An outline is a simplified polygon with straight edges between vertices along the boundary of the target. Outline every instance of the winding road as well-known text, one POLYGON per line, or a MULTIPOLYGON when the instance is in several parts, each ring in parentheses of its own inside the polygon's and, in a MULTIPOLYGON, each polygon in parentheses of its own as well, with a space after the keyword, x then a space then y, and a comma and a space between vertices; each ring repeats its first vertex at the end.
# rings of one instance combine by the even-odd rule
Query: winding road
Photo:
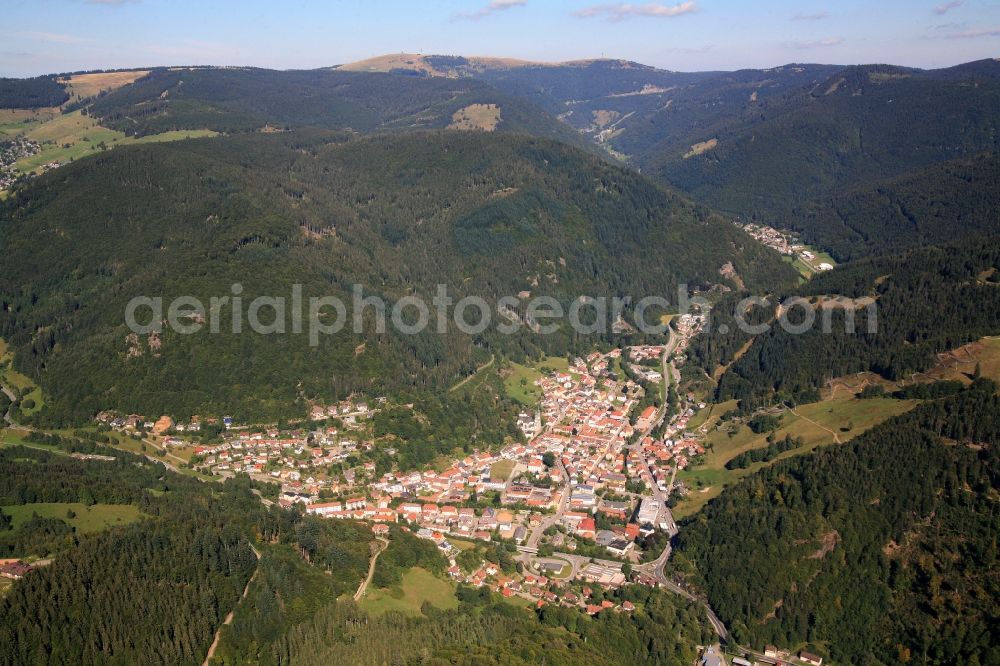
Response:
MULTIPOLYGON (((699 598, 681 587, 667 577, 665 571, 666 564, 672 552, 672 546, 668 543, 661 554, 654 561, 633 567, 635 571, 655 579, 662 587, 695 603, 702 605, 709 621, 717 635, 724 641, 728 641, 729 633, 723 622, 716 615, 706 600, 699 598)), ((680 373, 673 363, 669 363, 669 358, 676 348, 678 343, 677 334, 669 328, 670 336, 662 358, 664 380, 667 388, 672 384, 679 386, 680 380, 680 373)), ((656 484, 652 483, 652 493, 654 498, 662 503, 661 517, 665 517, 672 537, 678 532, 677 527, 667 503, 677 472, 676 465, 666 491, 661 491, 656 484)), ((654 423, 629 447, 638 452, 642 440, 661 424, 667 416, 668 410, 665 402, 662 409, 654 423)), ((652 473, 646 462, 642 460, 644 470, 652 482, 652 473)))

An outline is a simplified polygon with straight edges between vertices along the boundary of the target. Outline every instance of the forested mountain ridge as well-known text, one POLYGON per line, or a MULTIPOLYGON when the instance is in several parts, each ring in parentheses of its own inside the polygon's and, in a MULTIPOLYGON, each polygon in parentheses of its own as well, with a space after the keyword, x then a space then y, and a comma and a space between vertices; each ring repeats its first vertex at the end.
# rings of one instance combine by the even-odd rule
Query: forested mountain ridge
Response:
POLYGON ((495 107, 495 116, 485 118, 483 128, 553 138, 582 148, 588 145, 576 132, 526 101, 503 93, 485 83, 469 79, 421 78, 396 74, 321 70, 281 71, 251 68, 158 68, 133 83, 97 98, 86 110, 104 125, 137 136, 179 129, 208 129, 228 133, 273 129, 312 127, 330 129, 348 129, 362 133, 444 128, 456 121, 455 116, 468 108, 495 107))
POLYGON ((883 254, 997 229, 997 222, 984 213, 995 196, 991 165, 978 154, 996 152, 1000 110, 1000 61, 988 59, 932 71, 881 64, 847 66, 794 63, 769 69, 726 72, 673 72, 621 60, 598 60, 549 64, 446 56, 398 56, 354 63, 343 68, 404 70, 417 77, 484 81, 508 94, 533 102, 625 161, 714 208, 802 232, 841 261, 870 254, 883 254))
POLYGON ((674 301, 680 283, 702 288, 730 282, 718 272, 728 261, 750 289, 791 284, 795 274, 780 258, 725 221, 637 175, 555 142, 496 134, 451 132, 383 136, 362 141, 331 133, 259 134, 112 150, 42 176, 5 201, 0 223, 6 260, 0 268, 1 331, 14 350, 19 367, 52 393, 46 413, 61 420, 85 420, 106 407, 141 413, 229 413, 242 418, 304 415, 306 399, 332 400, 355 391, 377 392, 444 387, 483 361, 481 346, 517 355, 542 350, 558 355, 587 342, 562 333, 541 337, 525 328, 516 336, 400 335, 350 332, 350 327, 310 348, 304 335, 264 336, 253 334, 179 335, 166 332, 155 340, 131 339, 123 321, 125 302, 137 295, 162 295, 166 303, 178 295, 227 296, 234 283, 242 284, 244 304, 259 295, 288 296, 292 284, 303 284, 303 295, 350 297, 353 283, 390 300, 415 293, 430 300, 438 283, 448 284, 455 299, 470 293, 490 299, 527 290, 569 301, 581 295, 663 295, 674 301))
POLYGON ((852 188, 798 206, 777 218, 774 224, 799 231, 806 240, 828 250, 836 260, 842 262, 872 254, 891 254, 928 244, 937 244, 994 234, 1000 231, 1000 153, 989 152, 944 162, 896 177, 852 188))
MULTIPOLYGON (((777 400, 814 401, 827 380, 868 370, 894 380, 932 367, 936 354, 1000 331, 1000 289, 997 282, 1000 254, 997 241, 979 239, 952 245, 921 248, 903 254, 855 261, 819 276, 785 296, 797 296, 808 302, 816 321, 804 332, 791 332, 777 323, 758 336, 749 336, 730 324, 736 298, 722 302, 712 316, 711 331, 695 341, 694 356, 708 372, 731 362, 719 381, 717 395, 721 399, 738 398, 746 411, 777 400), (719 334, 718 325, 729 322, 729 333, 719 334), (833 302, 830 297, 863 300, 833 302), (829 332, 823 332, 824 319, 829 323, 829 332), (736 358, 736 351, 746 345, 742 355, 736 358)), ((807 311, 801 303, 787 310, 787 322, 792 330, 806 319, 807 311)), ((779 298, 772 298, 770 308, 755 308, 755 324, 769 319, 779 298)))
POLYGON ((999 486, 1000 403, 994 383, 982 379, 957 395, 924 404, 844 444, 824 448, 810 455, 782 461, 739 482, 681 526, 675 557, 696 565, 697 575, 712 604, 739 643, 760 649, 765 643, 802 644, 840 664, 989 664, 1000 660, 1000 589, 995 572, 997 553, 997 494, 999 486))
MULTIPOLYGON (((602 59, 562 63, 536 63, 494 58, 400 54, 318 70, 281 71, 253 68, 156 68, 134 82, 77 103, 104 126, 140 137, 175 130, 211 130, 225 133, 315 127, 365 133, 459 127, 518 133, 550 138, 622 160, 713 208, 801 232, 839 259, 902 251, 921 242, 941 242, 944 228, 972 234, 989 225, 974 201, 993 200, 989 167, 975 156, 996 151, 1000 109, 1000 60, 981 60, 935 71, 878 64, 850 66, 794 63, 769 69, 726 72, 674 72, 627 61, 602 59)), ((60 85, 54 77, 8 81, 0 105, 29 104, 43 89, 54 101, 60 85)))
POLYGON ((27 79, 5 78, 0 78, 0 109, 34 109, 59 106, 68 100, 69 96, 63 85, 58 82, 54 76, 41 76, 27 79))
POLYGON ((480 79, 509 94, 527 99, 587 135, 643 163, 645 153, 667 136, 684 136, 719 119, 738 117, 754 92, 762 100, 808 85, 814 85, 842 67, 835 65, 815 65, 793 64, 766 70, 742 70, 734 72, 682 72, 666 70, 626 60, 598 59, 553 63, 438 55, 391 55, 339 66, 342 71, 406 71, 416 76, 480 79), (670 109, 669 117, 661 112, 670 109))
MULTIPOLYGON (((746 100, 747 111, 755 107, 757 112, 740 121, 733 114, 719 123, 700 128, 700 134, 649 146, 637 163, 703 202, 731 212, 765 217, 792 208, 805 199, 819 198, 845 188, 900 175, 947 160, 996 149, 1000 114, 1000 62, 990 60, 945 70, 924 71, 885 66, 854 66, 832 73, 816 84, 804 86, 772 101, 746 100), (691 154, 690 145, 715 139, 715 146, 698 154, 691 154)), ((670 109, 661 112, 669 118, 670 109)))

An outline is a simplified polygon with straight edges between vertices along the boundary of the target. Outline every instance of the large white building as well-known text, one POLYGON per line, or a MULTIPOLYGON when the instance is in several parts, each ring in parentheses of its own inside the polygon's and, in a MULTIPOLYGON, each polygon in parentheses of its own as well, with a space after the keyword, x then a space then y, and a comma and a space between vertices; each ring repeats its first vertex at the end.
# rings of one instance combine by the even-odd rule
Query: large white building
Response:
POLYGON ((637 521, 640 525, 648 523, 655 525, 661 508, 661 503, 657 500, 650 497, 642 499, 637 516, 637 521))

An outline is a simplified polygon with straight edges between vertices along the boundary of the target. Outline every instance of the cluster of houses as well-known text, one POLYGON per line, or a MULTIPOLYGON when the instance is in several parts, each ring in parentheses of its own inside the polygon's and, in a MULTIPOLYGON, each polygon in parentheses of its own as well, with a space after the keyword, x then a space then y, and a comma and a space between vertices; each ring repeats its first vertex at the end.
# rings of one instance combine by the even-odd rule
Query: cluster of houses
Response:
POLYGON ((627 348, 627 358, 629 362, 629 368, 633 375, 640 377, 644 382, 657 384, 665 380, 659 368, 659 362, 665 350, 663 345, 641 345, 627 348), (651 368, 650 363, 656 366, 651 368))
MULTIPOLYGON (((224 418, 221 444, 194 447, 193 466, 217 474, 247 473, 255 478, 281 482, 280 506, 300 505, 309 513, 326 518, 364 520, 377 524, 404 523, 420 535, 444 543, 449 537, 487 541, 497 538, 524 545, 535 530, 556 526, 560 529, 545 534, 545 542, 566 550, 576 550, 581 539, 600 546, 614 557, 634 560, 635 539, 663 527, 657 517, 666 511, 657 505, 648 516, 653 498, 637 498, 635 480, 648 487, 664 489, 675 466, 684 466, 689 458, 702 452, 698 442, 684 433, 691 409, 673 417, 664 439, 645 437, 638 447, 628 445, 658 414, 651 406, 632 423, 634 411, 643 394, 642 386, 618 371, 620 364, 661 358, 665 348, 660 345, 643 345, 575 358, 564 371, 553 372, 535 381, 543 394, 535 412, 518 417, 526 441, 510 443, 498 451, 475 451, 436 469, 405 471, 379 469, 367 453, 374 448, 367 423, 385 399, 365 403, 354 400, 312 407, 311 418, 327 424, 289 430, 246 428, 224 418)), ((181 433, 201 427, 201 418, 179 425, 167 416, 151 422, 139 415, 122 416, 106 413, 98 417, 117 428, 140 428, 162 433, 166 447, 188 445, 181 433)), ((686 315, 680 350, 700 324, 699 315, 686 315)), ((594 583, 617 579, 613 573, 592 572, 594 583)))
MULTIPOLYGON (((344 400, 331 405, 314 405, 310 411, 310 418, 315 421, 331 418, 345 418, 365 416, 373 411, 365 401, 344 400)), ((380 397, 375 400, 376 404, 381 405, 387 402, 386 397, 380 397)))
POLYGON ((40 150, 40 145, 36 142, 27 139, 23 137, 15 137, 0 142, 0 191, 9 189, 20 175, 15 165, 18 160, 37 154, 40 150))
MULTIPOLYGON (((256 476, 265 476, 275 481, 314 485, 317 493, 322 488, 334 493, 351 489, 358 483, 360 474, 374 475, 375 465, 370 461, 344 472, 342 478, 332 479, 325 474, 330 465, 342 462, 359 451, 370 450, 374 444, 331 426, 312 431, 298 430, 283 432, 274 429, 264 432, 242 432, 226 436, 220 445, 195 447, 193 462, 203 470, 221 474, 243 472, 256 476)), ((163 442, 167 447, 186 444, 185 440, 168 436, 163 442)))
MULTIPOLYGON (((797 256, 804 261, 812 265, 816 258, 815 253, 809 250, 793 236, 769 226, 750 223, 742 223, 736 220, 735 224, 741 228, 749 235, 764 245, 773 249, 786 256, 797 256)), ((833 265, 824 261, 815 267, 821 271, 832 270, 833 265)))
MULTIPOLYGON (((566 372, 557 372, 537 380, 543 396, 536 416, 521 415, 525 428, 529 422, 539 432, 525 444, 511 444, 497 452, 477 451, 453 462, 443 471, 387 472, 360 485, 333 488, 311 478, 286 478, 280 504, 305 504, 307 511, 324 517, 407 523, 421 535, 440 541, 452 537, 487 541, 497 537, 523 545, 530 532, 555 512, 560 532, 551 539, 558 547, 574 551, 578 538, 593 541, 615 557, 628 557, 636 539, 660 524, 655 518, 629 522, 637 506, 627 489, 630 479, 627 443, 637 427, 630 423, 630 414, 640 395, 640 387, 630 380, 615 376, 611 369, 620 349, 606 354, 594 353, 584 359, 576 359, 566 372), (494 497, 499 506, 468 506, 473 498, 494 497), (614 529, 597 529, 598 513, 614 525, 614 529), (328 498, 331 493, 360 493, 365 496, 328 498)), ((635 350, 635 357, 663 355, 663 347, 649 346, 635 350)), ((661 479, 649 478, 650 488, 661 479)))
POLYGON ((678 343, 675 348, 675 355, 681 356, 693 337, 702 329, 707 320, 707 313, 703 312, 695 312, 681 314, 672 321, 672 325, 678 336, 678 343))
POLYGON ((791 256, 795 254, 794 246, 796 245, 795 238, 788 235, 770 226, 751 223, 741 223, 737 221, 734 223, 741 228, 749 235, 762 244, 786 256, 791 256))
MULTIPOLYGON (((468 574, 464 574, 458 565, 454 564, 447 571, 451 578, 475 587, 488 587, 505 598, 520 597, 534 602, 537 608, 548 604, 580 608, 592 616, 607 611, 630 613, 635 611, 635 605, 628 601, 617 604, 606 599, 594 599, 595 589, 588 585, 573 587, 566 580, 528 573, 520 574, 505 574, 496 563, 484 561, 479 568, 468 574)), ((620 566, 616 567, 592 563, 583 569, 604 582, 592 581, 604 587, 616 587, 624 583, 625 578, 620 566), (604 570, 609 568, 614 573, 609 573, 604 570)), ((585 581, 591 580, 581 573, 581 579, 585 581)))
POLYGON ((822 666, 823 658, 807 651, 800 651, 797 656, 797 661, 790 651, 780 649, 772 645, 767 645, 764 650, 763 656, 758 655, 755 659, 756 663, 763 664, 772 664, 776 666, 797 666, 804 663, 808 666, 822 666))
MULTIPOLYGON (((204 418, 195 415, 186 423, 177 422, 170 415, 163 415, 154 420, 138 414, 121 415, 111 411, 104 411, 97 415, 96 420, 119 430, 150 432, 157 435, 163 435, 171 433, 196 433, 201 431, 203 423, 220 426, 226 430, 246 430, 249 426, 241 426, 235 423, 232 416, 224 416, 220 418, 204 418)), ((310 419, 315 421, 338 418, 348 427, 355 425, 372 415, 378 409, 369 407, 367 402, 361 401, 345 400, 332 405, 316 405, 311 408, 310 419)), ((384 404, 387 399, 381 396, 374 401, 379 405, 384 404)))
POLYGON ((802 666, 822 666, 823 658, 806 651, 799 652, 797 658, 793 657, 790 652, 784 651, 770 645, 766 646, 763 655, 756 655, 751 659, 743 657, 732 657, 728 662, 718 645, 704 647, 698 662, 699 666, 726 666, 727 662, 735 666, 802 666))
POLYGON ((638 345, 627 348, 627 359, 636 363, 640 363, 659 360, 662 356, 665 348, 661 345, 638 345))
POLYGON ((631 422, 630 415, 643 390, 637 383, 616 375, 611 369, 613 361, 621 356, 621 350, 616 349, 606 354, 594 353, 583 359, 576 359, 567 372, 557 372, 536 381, 543 393, 540 408, 546 427, 539 435, 532 439, 529 446, 537 456, 548 452, 559 458, 571 484, 624 489, 626 483, 623 448, 638 426, 631 422))
MULTIPOLYGON (((155 420, 150 420, 145 416, 137 414, 121 415, 114 412, 104 411, 97 415, 96 420, 118 430, 131 431, 140 431, 149 432, 160 435, 171 431, 181 433, 185 432, 194 433, 200 432, 202 425, 202 419, 197 416, 193 417, 189 423, 178 423, 168 415, 163 415, 155 420)), ((219 423, 219 419, 209 418, 204 421, 213 425, 219 423)), ((225 417, 224 421, 227 428, 231 425, 232 421, 231 417, 225 417)))
MULTIPOLYGON (((522 414, 522 430, 537 432, 524 443, 512 443, 498 451, 475 451, 439 470, 377 473, 374 462, 359 463, 332 479, 324 470, 374 446, 372 442, 350 437, 331 426, 312 431, 227 432, 223 444, 195 448, 197 464, 218 473, 237 471, 282 482, 281 506, 303 505, 306 511, 326 518, 367 520, 377 523, 402 522, 430 536, 487 540, 499 538, 522 544, 547 515, 558 513, 558 546, 573 551, 577 538, 594 541, 615 557, 627 557, 637 537, 660 524, 654 519, 629 520, 636 508, 628 482, 638 477, 649 487, 666 488, 670 468, 701 452, 700 445, 691 438, 656 440, 646 437, 637 449, 626 447, 639 426, 656 415, 652 407, 632 424, 629 417, 641 395, 641 386, 612 371, 621 349, 573 360, 566 372, 556 372, 536 380, 543 396, 535 415, 522 414), (616 525, 615 529, 597 529, 598 513, 616 525), (492 498, 486 508, 482 498, 492 498)), ((370 412, 363 403, 344 403, 316 409, 316 413, 359 416, 370 412)), ((658 358, 664 352, 661 345, 625 349, 628 359, 658 358)), ((673 421, 669 427, 682 432, 691 410, 673 421)))
POLYGON ((694 458, 704 454, 704 446, 692 433, 684 433, 676 438, 668 436, 662 439, 646 436, 640 441, 638 448, 630 452, 628 462, 639 469, 642 481, 651 487, 655 486, 665 492, 674 467, 684 470, 694 458), (645 466, 638 464, 641 458, 646 464, 653 476, 647 478, 645 466))
MULTIPOLYGON (((374 463, 368 462, 347 470, 337 478, 331 478, 327 472, 331 466, 342 462, 360 452, 371 450, 374 444, 363 436, 370 418, 379 409, 366 403, 348 400, 332 405, 313 408, 314 420, 328 420, 335 416, 341 427, 325 426, 313 429, 303 428, 290 430, 258 429, 234 424, 232 417, 210 418, 192 417, 189 423, 179 423, 167 414, 155 420, 136 414, 122 415, 107 411, 98 414, 97 421, 126 432, 148 432, 162 437, 162 444, 168 448, 193 446, 184 434, 200 432, 203 423, 220 426, 223 430, 221 443, 209 446, 194 446, 192 464, 202 471, 225 476, 237 473, 245 473, 270 480, 298 484, 308 494, 323 490, 328 493, 349 492, 362 478, 370 478, 375 472, 374 463)), ((385 398, 378 398, 376 404, 384 404, 385 398)))

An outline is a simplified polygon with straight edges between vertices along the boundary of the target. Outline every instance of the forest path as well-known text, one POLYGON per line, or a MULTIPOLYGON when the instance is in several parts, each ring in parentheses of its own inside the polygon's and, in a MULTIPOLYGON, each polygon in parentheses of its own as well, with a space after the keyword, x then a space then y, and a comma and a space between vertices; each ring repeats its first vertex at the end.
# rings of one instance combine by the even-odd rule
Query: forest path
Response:
POLYGON ((842 443, 837 432, 815 421, 804 416, 792 409, 791 408, 790 412, 803 420, 831 434, 835 443, 840 444, 842 443))
POLYGON ((495 355, 491 355, 490 360, 480 366, 471 374, 460 381, 449 389, 449 392, 453 392, 465 385, 467 383, 475 377, 482 371, 487 369, 492 366, 495 360, 495 355))
POLYGON ((359 601, 364 595, 373 577, 377 560, 380 554, 385 551, 389 544, 388 540, 381 537, 376 537, 382 546, 372 555, 367 576, 361 583, 358 589, 354 595, 354 601, 359 601))
MULTIPOLYGON (((218 646, 221 636, 222 627, 231 624, 235 612, 235 608, 228 613, 224 620, 223 624, 217 631, 202 666, 208 666, 218 646)), ((260 552, 252 545, 250 546, 256 557, 258 562, 258 566, 248 582, 242 594, 241 601, 247 597, 249 592, 249 588, 256 578, 260 570, 259 564, 260 558, 260 552)))

